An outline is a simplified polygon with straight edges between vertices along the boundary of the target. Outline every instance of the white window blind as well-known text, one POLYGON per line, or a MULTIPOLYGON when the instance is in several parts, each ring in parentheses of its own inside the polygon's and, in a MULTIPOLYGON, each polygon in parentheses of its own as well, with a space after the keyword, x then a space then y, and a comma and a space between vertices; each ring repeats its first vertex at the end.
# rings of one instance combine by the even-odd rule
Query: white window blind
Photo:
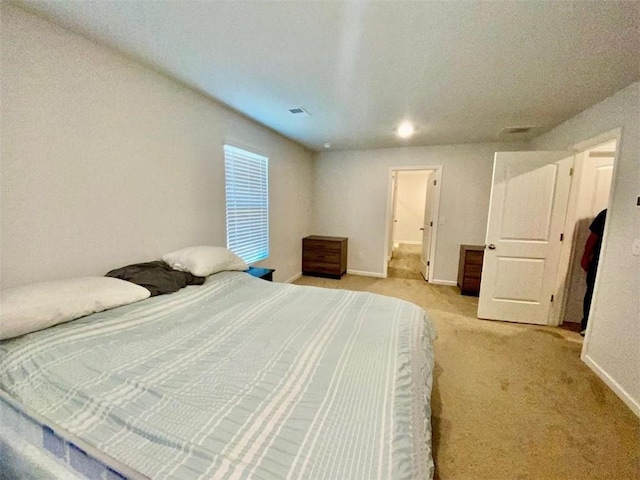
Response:
POLYGON ((265 259, 269 256, 268 170, 268 158, 230 145, 224 145, 225 161, 226 222, 227 234, 227 247, 249 264, 265 259))

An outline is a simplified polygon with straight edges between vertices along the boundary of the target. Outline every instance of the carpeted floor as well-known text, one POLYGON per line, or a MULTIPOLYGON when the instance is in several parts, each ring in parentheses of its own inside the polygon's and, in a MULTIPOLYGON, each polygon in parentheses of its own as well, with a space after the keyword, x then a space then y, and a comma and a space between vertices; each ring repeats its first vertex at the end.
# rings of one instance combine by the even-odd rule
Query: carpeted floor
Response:
POLYGON ((420 263, 422 245, 418 245, 400 244, 398 248, 394 248, 392 252, 392 256, 388 264, 387 276, 391 278, 404 278, 418 280, 424 280, 420 272, 421 262, 420 263))
POLYGON ((301 277, 295 284, 366 291, 405 299, 421 306, 427 310, 438 331, 439 338, 435 342, 436 363, 432 399, 436 477, 442 480, 559 479, 574 480, 597 479, 640 479, 640 421, 626 406, 580 359, 582 340, 578 333, 556 328, 483 321, 476 318, 477 298, 461 296, 457 287, 430 285, 423 280, 404 278, 376 278, 346 275, 341 280, 301 277))

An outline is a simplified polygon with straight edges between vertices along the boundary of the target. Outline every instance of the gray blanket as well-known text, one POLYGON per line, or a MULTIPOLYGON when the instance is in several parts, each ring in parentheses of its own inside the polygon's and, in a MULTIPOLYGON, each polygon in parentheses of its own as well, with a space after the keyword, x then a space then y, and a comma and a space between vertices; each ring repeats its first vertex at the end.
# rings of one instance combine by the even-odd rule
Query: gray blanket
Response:
POLYGON ((430 405, 434 331, 424 311, 411 303, 368 293, 269 283, 240 272, 224 272, 212 276, 203 285, 90 316, 0 343, 0 387, 17 399, 100 450, 152 478, 199 479, 423 479, 432 477, 430 405))

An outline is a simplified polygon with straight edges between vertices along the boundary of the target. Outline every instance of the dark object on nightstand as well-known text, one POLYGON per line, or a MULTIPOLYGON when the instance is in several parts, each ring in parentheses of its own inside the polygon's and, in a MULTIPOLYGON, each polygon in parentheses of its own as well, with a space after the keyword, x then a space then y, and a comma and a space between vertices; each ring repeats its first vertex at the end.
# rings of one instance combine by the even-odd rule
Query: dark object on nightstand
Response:
POLYGON ((338 279, 347 271, 347 260, 348 238, 343 237, 313 236, 303 237, 302 250, 302 274, 307 275, 333 278, 338 279))
POLYGON ((273 272, 276 270, 274 269, 255 267, 251 267, 245 272, 251 275, 258 278, 269 281, 273 281, 273 272))
POLYGON ((459 268, 457 285, 461 290, 461 295, 477 296, 479 295, 481 279, 484 251, 484 246, 461 245, 460 250, 459 268))

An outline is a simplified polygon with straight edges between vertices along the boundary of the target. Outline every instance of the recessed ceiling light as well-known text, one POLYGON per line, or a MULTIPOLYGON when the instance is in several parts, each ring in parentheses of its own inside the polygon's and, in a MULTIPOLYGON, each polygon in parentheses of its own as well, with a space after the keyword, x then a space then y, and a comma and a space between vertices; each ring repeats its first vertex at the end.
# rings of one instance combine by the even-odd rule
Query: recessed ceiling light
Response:
POLYGON ((405 139, 411 137, 414 133, 415 132, 415 128, 413 124, 409 122, 404 122, 398 127, 397 131, 397 135, 401 138, 405 139))

